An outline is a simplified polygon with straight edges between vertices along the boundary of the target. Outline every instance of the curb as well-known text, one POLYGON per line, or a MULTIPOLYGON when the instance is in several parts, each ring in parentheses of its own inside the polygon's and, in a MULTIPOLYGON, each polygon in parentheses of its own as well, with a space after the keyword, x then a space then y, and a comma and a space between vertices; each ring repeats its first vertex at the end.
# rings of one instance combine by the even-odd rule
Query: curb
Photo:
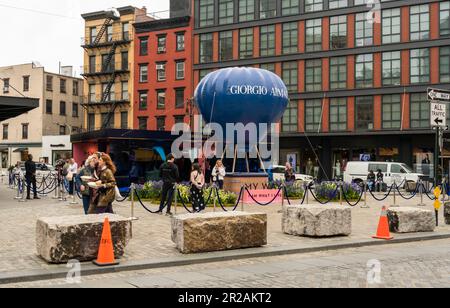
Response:
MULTIPOLYGON (((181 255, 176 257, 150 260, 130 261, 116 266, 108 267, 97 267, 90 263, 82 263, 81 268, 81 275, 86 276, 144 270, 200 264, 243 259, 297 254, 346 249, 387 245, 416 242, 446 239, 450 239, 450 232, 448 233, 432 234, 426 233, 419 235, 396 235, 401 237, 388 241, 383 241, 371 239, 365 240, 350 240, 343 243, 303 246, 266 247, 198 254, 194 255, 181 255)), ((35 270, 8 272, 0 273, 0 285, 15 283, 30 282, 45 280, 58 279, 66 278, 69 269, 64 266, 58 266, 58 268, 50 269, 35 270)))

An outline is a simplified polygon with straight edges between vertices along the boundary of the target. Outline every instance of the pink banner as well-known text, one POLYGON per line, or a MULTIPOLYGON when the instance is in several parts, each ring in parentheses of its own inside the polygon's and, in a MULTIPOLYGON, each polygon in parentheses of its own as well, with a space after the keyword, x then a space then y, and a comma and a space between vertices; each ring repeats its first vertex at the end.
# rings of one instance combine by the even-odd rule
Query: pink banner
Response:
POLYGON ((278 204, 282 203, 282 200, 281 191, 276 198, 274 197, 276 196, 279 191, 280 190, 249 190, 251 195, 251 197, 247 191, 245 191, 244 198, 244 203, 247 204, 256 204, 256 203, 253 199, 260 203, 267 203, 273 200, 275 198, 276 199, 272 202, 275 204, 278 203, 278 204))

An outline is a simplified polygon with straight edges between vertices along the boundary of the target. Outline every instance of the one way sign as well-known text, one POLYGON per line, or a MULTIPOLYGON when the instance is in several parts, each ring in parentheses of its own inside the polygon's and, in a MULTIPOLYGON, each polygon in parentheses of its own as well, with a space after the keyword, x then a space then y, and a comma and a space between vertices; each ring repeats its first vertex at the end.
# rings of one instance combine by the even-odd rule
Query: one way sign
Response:
POLYGON ((438 102, 432 102, 430 108, 430 123, 432 127, 446 127, 446 104, 436 103, 438 102))
POLYGON ((428 100, 432 101, 436 101, 441 102, 450 103, 450 91, 446 90, 444 90, 429 88, 428 91, 428 100))

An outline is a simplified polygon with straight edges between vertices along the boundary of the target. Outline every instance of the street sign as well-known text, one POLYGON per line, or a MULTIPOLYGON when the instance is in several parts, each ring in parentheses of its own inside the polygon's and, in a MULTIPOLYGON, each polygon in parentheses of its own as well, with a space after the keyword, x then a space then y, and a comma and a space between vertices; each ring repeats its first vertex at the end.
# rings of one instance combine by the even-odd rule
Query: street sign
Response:
POLYGON ((432 88, 428 88, 428 100, 430 101, 434 101, 446 103, 450 103, 450 91, 446 90, 436 89, 432 88))
POLYGON ((430 123, 432 127, 445 127, 447 126, 446 119, 447 119, 446 112, 446 104, 444 104, 436 102, 431 102, 430 111, 430 123))

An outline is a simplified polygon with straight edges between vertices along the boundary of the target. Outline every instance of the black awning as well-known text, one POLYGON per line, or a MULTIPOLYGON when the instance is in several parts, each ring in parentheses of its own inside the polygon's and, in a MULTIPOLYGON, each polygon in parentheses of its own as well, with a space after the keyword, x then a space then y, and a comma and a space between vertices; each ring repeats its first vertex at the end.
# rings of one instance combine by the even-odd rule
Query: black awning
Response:
POLYGON ((35 108, 39 107, 39 99, 27 98, 22 97, 18 97, 0 96, 0 122, 12 118, 16 117, 22 114, 30 111, 35 108))
POLYGON ((28 151, 30 149, 26 148, 18 148, 12 152, 17 153, 28 151))

